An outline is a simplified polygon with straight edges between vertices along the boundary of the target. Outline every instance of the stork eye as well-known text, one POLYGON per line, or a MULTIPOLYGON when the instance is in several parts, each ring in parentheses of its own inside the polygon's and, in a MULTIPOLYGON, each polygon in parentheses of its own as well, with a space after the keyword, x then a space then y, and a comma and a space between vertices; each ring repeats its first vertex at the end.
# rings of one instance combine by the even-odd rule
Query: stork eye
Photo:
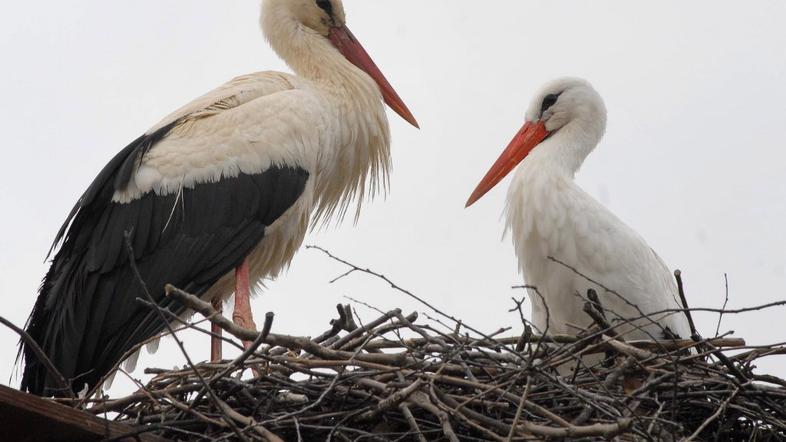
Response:
POLYGON ((330 17, 333 17, 333 8, 332 4, 330 0, 317 0, 316 2, 317 6, 324 10, 330 17))
POLYGON ((541 115, 558 101, 559 95, 560 94, 550 94, 546 96, 545 96, 543 100, 541 111, 541 115))

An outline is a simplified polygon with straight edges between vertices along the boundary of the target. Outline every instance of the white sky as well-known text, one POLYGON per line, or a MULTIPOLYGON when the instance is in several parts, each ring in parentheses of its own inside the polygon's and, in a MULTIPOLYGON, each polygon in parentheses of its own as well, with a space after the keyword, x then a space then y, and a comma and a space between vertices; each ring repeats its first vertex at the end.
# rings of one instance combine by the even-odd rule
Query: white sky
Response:
MULTIPOLYGON (((345 0, 350 25, 424 127, 417 132, 392 113, 394 164, 390 197, 367 204, 356 227, 349 222, 308 236, 306 243, 319 244, 348 259, 373 268, 471 324, 492 331, 506 325, 520 332, 516 315, 507 313, 513 285, 521 283, 510 241, 501 241, 501 213, 508 179, 468 211, 462 206, 473 187, 520 126, 531 95, 547 80, 565 75, 589 78, 604 97, 610 114, 607 135, 579 174, 578 183, 641 233, 671 266, 683 269, 692 306, 720 307, 724 294, 724 272, 730 276, 730 308, 786 299, 786 170, 783 135, 786 124, 786 1, 758 1, 743 7, 735 1, 593 1, 345 0)), ((257 26, 258 0, 140 0, 129 2, 47 0, 11 3, 0 16, 2 171, 0 182, 0 314, 22 326, 33 304, 49 246, 66 213, 107 160, 168 112, 236 75, 259 70, 286 69, 264 42, 257 26)), ((333 315, 335 306, 347 294, 384 309, 420 310, 419 306, 377 282, 359 275, 330 286, 327 281, 346 270, 313 251, 301 250, 288 273, 252 304, 258 318, 270 309, 277 314, 274 331, 295 334, 319 334, 333 315)), ((757 344, 786 340, 784 309, 724 319, 724 327, 757 344)), ((12 376, 17 337, 0 328, 0 383, 12 376)), ((141 365, 169 367, 183 362, 171 340, 154 356, 143 356, 141 365)), ((188 336, 188 349, 197 361, 208 357, 208 339, 188 336)), ((715 332, 715 315, 698 315, 698 325, 705 336, 715 332)), ((764 362, 760 368, 786 375, 786 357, 764 362)))

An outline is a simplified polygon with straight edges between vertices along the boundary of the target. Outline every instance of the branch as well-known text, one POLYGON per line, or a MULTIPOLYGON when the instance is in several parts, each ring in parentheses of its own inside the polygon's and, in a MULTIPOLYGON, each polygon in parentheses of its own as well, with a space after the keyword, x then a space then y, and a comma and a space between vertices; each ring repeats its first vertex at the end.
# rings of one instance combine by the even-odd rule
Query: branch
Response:
POLYGON ((68 383, 63 375, 59 372, 51 361, 33 338, 25 331, 4 318, 0 316, 0 323, 17 333, 24 342, 33 352, 41 363, 46 369, 52 379, 53 379, 57 386, 58 391, 64 392, 68 397, 73 398, 75 397, 69 383, 68 383))

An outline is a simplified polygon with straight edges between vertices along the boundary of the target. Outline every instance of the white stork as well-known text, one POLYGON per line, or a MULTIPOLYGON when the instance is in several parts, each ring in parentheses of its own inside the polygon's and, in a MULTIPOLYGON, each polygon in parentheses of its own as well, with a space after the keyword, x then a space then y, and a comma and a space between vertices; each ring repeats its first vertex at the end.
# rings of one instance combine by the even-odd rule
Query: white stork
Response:
POLYGON ((519 164, 508 193, 506 213, 507 229, 511 232, 521 271, 527 284, 538 289, 530 289, 534 327, 555 334, 576 334, 575 326, 587 326, 591 320, 582 309, 589 289, 596 289, 610 322, 635 321, 619 328, 628 338, 658 339, 675 334, 684 338, 692 336, 686 316, 682 312, 658 314, 653 320, 634 320, 643 314, 682 309, 674 279, 666 265, 638 234, 575 184, 574 176, 586 158, 601 140, 606 127, 606 110, 603 100, 587 81, 567 77, 549 83, 536 95, 526 114, 526 123, 479 184, 467 202, 468 208, 490 190, 519 164))
MULTIPOLYGON (((343 216, 351 203, 385 186, 390 162, 390 136, 383 101, 414 126, 418 123, 347 27, 341 0, 263 0, 261 26, 270 45, 295 73, 263 72, 238 77, 174 112, 125 148, 107 164, 74 207, 54 241, 60 246, 43 283, 26 329, 75 389, 95 385, 131 347, 159 334, 164 327, 154 311, 135 302, 142 292, 132 273, 123 238, 129 231, 134 253, 133 259, 157 303, 182 315, 184 309, 164 297, 164 285, 169 283, 216 303, 236 292, 235 321, 253 327, 248 301, 250 288, 266 278, 274 278, 286 267, 301 244, 309 226, 332 215, 343 216)), ((21 389, 40 395, 61 395, 30 348, 23 347, 25 364, 21 389)))

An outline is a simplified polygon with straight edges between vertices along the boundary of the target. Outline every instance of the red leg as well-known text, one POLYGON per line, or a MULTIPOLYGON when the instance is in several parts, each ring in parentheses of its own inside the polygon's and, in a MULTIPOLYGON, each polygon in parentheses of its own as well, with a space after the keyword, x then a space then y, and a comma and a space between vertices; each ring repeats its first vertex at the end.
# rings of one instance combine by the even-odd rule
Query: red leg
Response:
MULTIPOLYGON (((252 314, 250 306, 250 291, 249 268, 248 260, 246 257, 241 265, 236 268, 235 279, 235 301, 233 315, 233 322, 240 326, 248 329, 257 330, 252 314)), ((244 348, 247 348, 253 343, 250 341, 243 341, 244 348)))
MULTIPOLYGON (((211 339, 211 362, 218 362, 222 360, 222 340, 217 337, 213 336, 211 339)), ((212 304, 213 308, 220 312, 222 308, 222 303, 220 299, 213 299, 212 304)), ((222 333, 222 329, 215 324, 211 324, 211 331, 212 333, 220 336, 222 333)))

